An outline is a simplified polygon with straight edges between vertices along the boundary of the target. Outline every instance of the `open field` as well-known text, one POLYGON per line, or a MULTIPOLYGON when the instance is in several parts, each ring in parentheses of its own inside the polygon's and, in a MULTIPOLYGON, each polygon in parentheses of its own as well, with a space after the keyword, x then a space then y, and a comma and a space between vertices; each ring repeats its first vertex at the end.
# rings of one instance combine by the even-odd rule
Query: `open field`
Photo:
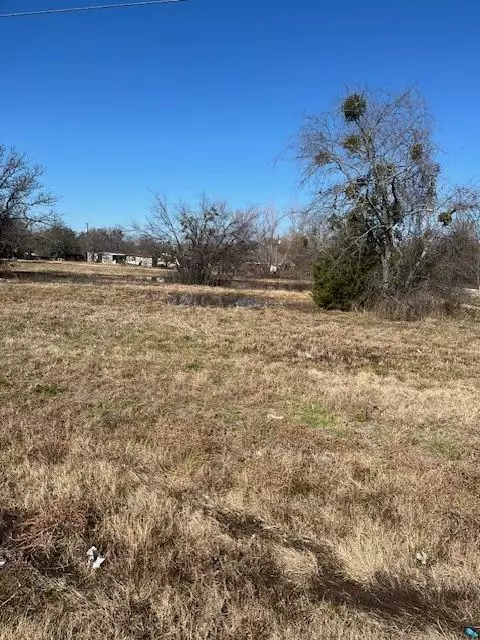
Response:
MULTIPOLYGON (((150 268, 128 265, 114 265, 79 262, 57 261, 39 261, 20 260, 12 262, 3 262, 3 270, 15 273, 29 275, 32 279, 37 274, 46 278, 49 276, 67 279, 71 276, 78 280, 91 278, 92 281, 99 278, 115 281, 158 279, 175 279, 177 271, 170 269, 150 268)), ((311 290, 311 282, 307 280, 265 277, 258 277, 245 275, 234 278, 234 282, 242 288, 257 287, 263 289, 274 289, 279 288, 307 291, 311 290)))
POLYGON ((127 265, 115 265, 81 262, 59 261, 42 261, 18 260, 10 263, 12 268, 17 271, 61 273, 67 273, 74 272, 80 275, 101 275, 114 277, 131 275, 146 276, 156 276, 171 273, 171 271, 164 269, 127 265))
POLYGON ((0 559, 0 640, 127 640, 167 639, 304 640, 420 638, 459 638, 464 622, 479 622, 480 612, 480 430, 480 325, 470 320, 392 323, 364 314, 323 313, 307 308, 308 293, 261 291, 258 296, 304 304, 301 309, 276 307, 261 309, 185 307, 166 304, 168 292, 188 289, 161 285, 85 284, 0 281, 2 361, 0 380, 0 559), (93 544, 107 556, 98 570, 89 569, 85 552, 93 544), (425 565, 415 559, 418 552, 426 552, 425 565))

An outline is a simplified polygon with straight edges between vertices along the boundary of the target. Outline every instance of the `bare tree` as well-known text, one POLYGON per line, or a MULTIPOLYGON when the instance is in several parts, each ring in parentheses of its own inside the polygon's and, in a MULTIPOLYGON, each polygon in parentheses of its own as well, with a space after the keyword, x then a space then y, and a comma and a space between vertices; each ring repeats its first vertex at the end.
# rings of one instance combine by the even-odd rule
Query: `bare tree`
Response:
POLYGON ((384 293, 390 292, 396 273, 395 268, 406 241, 413 237, 423 237, 422 248, 406 277, 410 282, 428 257, 430 248, 442 230, 453 218, 474 210, 478 203, 473 193, 458 189, 446 194, 439 186, 440 168, 435 159, 435 149, 431 136, 431 118, 419 93, 411 88, 397 95, 364 91, 347 95, 332 112, 307 119, 300 133, 298 148, 298 159, 302 166, 304 183, 313 184, 315 194, 309 210, 312 225, 325 230, 325 221, 330 228, 337 228, 354 215, 360 234, 353 242, 359 241, 368 236, 378 250, 381 264, 381 288, 384 293))
POLYGON ((72 229, 60 222, 59 221, 31 236, 34 241, 35 251, 43 257, 54 259, 78 259, 81 253, 77 234, 72 229))
POLYGON ((476 221, 462 219, 451 224, 443 236, 435 240, 430 251, 431 255, 429 262, 433 271, 434 282, 441 288, 460 290, 466 288, 473 288, 480 289, 480 229, 476 221))
POLYGON ((45 190, 41 180, 44 170, 38 165, 30 164, 27 158, 15 149, 0 145, 0 244, 4 243, 2 239, 10 234, 17 223, 29 227, 33 225, 52 221, 56 218, 51 210, 57 199, 49 192, 45 190))
POLYGON ((264 273, 278 273, 279 269, 285 266, 285 262, 288 258, 289 238, 282 238, 282 228, 287 218, 287 213, 280 213, 270 206, 259 212, 257 216, 256 233, 256 238, 257 242, 256 253, 257 261, 262 266, 264 273))
POLYGON ((133 250, 135 252, 132 246, 134 242, 127 235, 123 229, 119 227, 103 228, 94 228, 88 228, 88 231, 82 231, 78 236, 80 246, 82 253, 93 252, 113 252, 126 253, 133 250))
POLYGON ((170 205, 165 197, 157 195, 150 215, 145 224, 138 229, 142 235, 164 243, 170 261, 175 262, 183 282, 198 284, 210 284, 231 278, 254 245, 254 230, 255 210, 232 211, 225 202, 216 202, 204 197, 194 206, 180 202, 170 205))

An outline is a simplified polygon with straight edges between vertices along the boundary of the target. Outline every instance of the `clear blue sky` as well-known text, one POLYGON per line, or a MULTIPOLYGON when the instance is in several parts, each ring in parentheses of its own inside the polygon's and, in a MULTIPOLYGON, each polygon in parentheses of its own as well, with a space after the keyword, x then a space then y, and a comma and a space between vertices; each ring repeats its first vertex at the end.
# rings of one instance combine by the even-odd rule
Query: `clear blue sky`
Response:
MULTIPOLYGON (((173 197, 192 198, 204 191, 214 197, 229 199, 235 207, 251 203, 268 203, 282 208, 305 198, 297 189, 297 168, 292 162, 274 162, 298 128, 303 113, 326 110, 347 85, 363 84, 395 90, 415 82, 424 93, 436 117, 437 137, 445 152, 443 161, 454 180, 479 179, 480 126, 478 121, 480 52, 480 2, 476 0, 449 1, 445 0, 343 0, 339 2, 310 0, 190 0, 174 5, 0 21, 0 52, 3 60, 0 111, 0 142, 14 145, 47 168, 46 182, 61 197, 59 208, 68 224, 80 229, 86 221, 97 226, 129 223, 147 213, 153 189, 173 197)), ((0 10, 7 11, 101 3, 97 0, 0 0, 0 10)))

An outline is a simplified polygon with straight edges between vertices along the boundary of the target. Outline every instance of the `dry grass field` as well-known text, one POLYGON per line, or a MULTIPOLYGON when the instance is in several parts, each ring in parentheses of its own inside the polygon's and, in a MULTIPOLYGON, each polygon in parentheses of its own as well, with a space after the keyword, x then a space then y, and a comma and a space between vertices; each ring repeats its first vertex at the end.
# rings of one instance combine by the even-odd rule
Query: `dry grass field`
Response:
POLYGON ((0 640, 197 640, 304 640, 420 638, 459 638, 464 622, 480 622, 480 326, 471 320, 431 320, 411 324, 382 321, 368 314, 322 313, 308 307, 307 293, 260 292, 273 300, 302 302, 304 307, 240 308, 181 307, 167 304, 167 293, 180 288, 155 285, 45 283, 0 280, 1 369, 0 386, 0 640), (98 570, 89 568, 85 552, 94 544, 107 558, 98 570), (415 558, 424 551, 424 564, 415 558))
POLYGON ((76 275, 111 276, 111 278, 125 276, 160 276, 166 273, 172 273, 166 269, 152 268, 148 268, 123 264, 113 265, 82 262, 56 261, 41 261, 19 260, 11 263, 11 268, 17 271, 27 271, 31 273, 47 273, 62 274, 75 273, 76 275))

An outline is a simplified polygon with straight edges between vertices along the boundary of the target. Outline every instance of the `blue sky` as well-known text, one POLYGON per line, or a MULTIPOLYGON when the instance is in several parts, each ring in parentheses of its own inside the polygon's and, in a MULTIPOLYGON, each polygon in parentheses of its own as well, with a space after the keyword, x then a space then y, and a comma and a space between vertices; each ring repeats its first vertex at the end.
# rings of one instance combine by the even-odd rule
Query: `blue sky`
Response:
MULTIPOLYGON (((298 174, 295 163, 277 159, 299 127, 303 113, 327 110, 346 87, 367 83, 372 87, 396 90, 415 82, 425 95, 435 115, 437 138, 444 151, 442 161, 453 180, 478 180, 480 173, 480 129, 478 124, 480 49, 479 43, 480 3, 476 0, 449 1, 443 0, 344 0, 340 2, 313 0, 192 0, 177 5, 0 20, 0 52, 3 60, 0 111, 0 142, 13 145, 47 168, 45 181, 61 198, 58 206, 68 224, 79 229, 88 221, 91 226, 126 224, 147 214, 153 190, 175 198, 192 199, 204 191, 211 196, 229 200, 235 206, 263 203, 283 208, 305 200, 297 186, 298 174)), ((5 11, 102 3, 98 0, 0 0, 0 10, 5 11)))

